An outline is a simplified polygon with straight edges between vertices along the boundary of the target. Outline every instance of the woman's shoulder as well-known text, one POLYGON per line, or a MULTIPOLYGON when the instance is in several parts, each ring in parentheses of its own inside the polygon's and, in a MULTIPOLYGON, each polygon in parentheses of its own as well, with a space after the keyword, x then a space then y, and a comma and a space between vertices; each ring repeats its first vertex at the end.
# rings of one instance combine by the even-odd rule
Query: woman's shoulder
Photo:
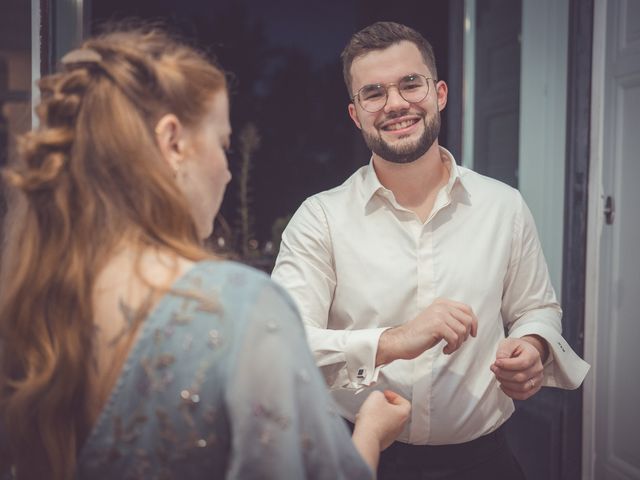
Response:
POLYGON ((258 297, 268 297, 277 302, 282 302, 293 307, 293 303, 286 291, 275 282, 265 273, 254 268, 235 261, 225 260, 206 260, 195 263, 183 276, 177 283, 191 285, 205 291, 210 288, 224 299, 240 299, 245 303, 258 297))
POLYGON ((269 278, 266 274, 254 268, 233 260, 217 259, 207 259, 196 262, 194 262, 188 274, 193 275, 207 276, 213 278, 222 278, 236 282, 240 281, 241 284, 254 283, 260 283, 269 278))
POLYGON ((281 316, 286 311, 297 319, 297 310, 290 296, 265 273, 237 262, 226 260, 204 260, 195 263, 176 281, 170 290, 169 297, 164 303, 182 305, 187 302, 192 304, 192 309, 204 313, 208 312, 220 318, 233 318, 234 328, 238 328, 252 317, 256 317, 256 310, 260 310, 263 316, 281 316))

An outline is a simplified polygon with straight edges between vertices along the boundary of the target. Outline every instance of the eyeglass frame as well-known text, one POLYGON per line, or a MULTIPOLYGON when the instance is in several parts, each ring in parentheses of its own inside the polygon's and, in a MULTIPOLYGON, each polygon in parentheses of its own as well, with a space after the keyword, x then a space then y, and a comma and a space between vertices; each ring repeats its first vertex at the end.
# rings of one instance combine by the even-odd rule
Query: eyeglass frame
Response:
POLYGON ((363 110, 369 113, 376 113, 382 110, 386 107, 389 97, 388 90, 390 86, 395 86, 398 91, 398 93, 403 100, 411 104, 419 103, 425 99, 429 94, 429 80, 436 81, 433 77, 427 77, 426 75, 417 73, 411 73, 406 75, 405 75, 396 82, 367 84, 363 86, 350 98, 351 102, 355 104, 355 98, 358 97, 358 103, 363 110), (423 77, 426 81, 427 91, 424 97, 416 101, 408 101, 402 94, 398 85, 404 78, 418 76, 423 77), (385 102, 380 108, 372 112, 363 107, 361 101, 360 92, 365 88, 374 86, 376 87, 380 86, 385 88, 385 102))

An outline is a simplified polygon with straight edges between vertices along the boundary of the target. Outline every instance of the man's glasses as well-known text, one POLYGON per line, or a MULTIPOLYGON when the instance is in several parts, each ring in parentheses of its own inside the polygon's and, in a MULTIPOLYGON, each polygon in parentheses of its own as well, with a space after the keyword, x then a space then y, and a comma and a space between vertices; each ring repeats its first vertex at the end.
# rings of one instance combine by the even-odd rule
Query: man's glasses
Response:
POLYGON ((433 78, 418 74, 412 74, 404 77, 397 82, 384 84, 372 84, 363 86, 350 100, 354 103, 356 96, 361 107, 366 111, 370 113, 374 113, 379 111, 385 107, 388 99, 388 89, 392 86, 396 87, 401 97, 406 101, 410 103, 418 103, 425 99, 429 92, 429 81, 433 78))

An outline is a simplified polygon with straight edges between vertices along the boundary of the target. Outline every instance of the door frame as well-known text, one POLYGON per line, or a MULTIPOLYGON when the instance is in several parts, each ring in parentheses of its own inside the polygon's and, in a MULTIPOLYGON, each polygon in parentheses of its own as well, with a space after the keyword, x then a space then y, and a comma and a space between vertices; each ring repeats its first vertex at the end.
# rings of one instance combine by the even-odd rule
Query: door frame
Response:
POLYGON ((584 387, 582 461, 583 479, 594 479, 595 441, 595 422, 597 362, 597 322, 599 305, 601 232, 604 225, 602 205, 603 191, 602 164, 603 141, 604 99, 606 51, 606 19, 607 1, 596 0, 594 5, 593 36, 593 63, 591 75, 592 82, 591 105, 591 145, 589 153, 589 200, 588 211, 585 292, 585 325, 584 358, 591 366, 591 371, 585 380, 584 387))
MULTIPOLYGON (((592 186, 597 180, 596 167, 590 163, 594 146, 593 135, 597 131, 596 109, 592 103, 592 93, 599 90, 592 85, 592 62, 596 59, 594 47, 594 0, 571 0, 569 7, 569 43, 567 89, 567 138, 566 149, 564 239, 563 246, 562 303, 564 311, 563 335, 579 356, 585 352, 585 319, 594 297, 591 293, 589 282, 593 277, 592 270, 596 262, 592 261, 590 248, 592 217, 597 214, 594 204, 599 198, 592 186)), ((593 370, 579 390, 566 392, 563 403, 563 436, 561 460, 562 479, 572 479, 587 478, 585 466, 588 461, 589 454, 584 448, 585 434, 583 398, 594 377, 593 370)), ((590 331, 586 336, 588 342, 593 339, 590 331)), ((587 356, 586 360, 593 366, 593 360, 587 356)))

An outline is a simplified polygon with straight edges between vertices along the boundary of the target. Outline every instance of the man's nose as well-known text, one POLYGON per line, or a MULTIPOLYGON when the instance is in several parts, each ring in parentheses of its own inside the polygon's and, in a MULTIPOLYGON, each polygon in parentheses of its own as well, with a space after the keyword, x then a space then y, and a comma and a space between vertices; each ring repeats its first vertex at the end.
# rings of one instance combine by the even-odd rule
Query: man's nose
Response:
POLYGON ((385 112, 389 113, 388 112, 400 109, 404 109, 408 108, 410 104, 400 95, 399 89, 395 86, 389 86, 387 89, 387 101, 384 108, 385 112))

